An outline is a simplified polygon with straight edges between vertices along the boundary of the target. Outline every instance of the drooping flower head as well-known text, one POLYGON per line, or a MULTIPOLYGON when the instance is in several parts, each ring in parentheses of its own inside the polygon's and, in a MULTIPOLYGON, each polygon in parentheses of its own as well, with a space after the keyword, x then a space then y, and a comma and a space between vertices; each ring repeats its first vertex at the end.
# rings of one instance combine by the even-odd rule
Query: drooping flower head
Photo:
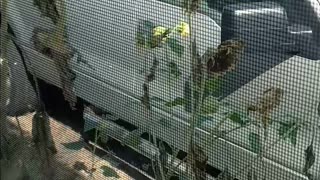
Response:
POLYGON ((244 47, 244 43, 242 41, 238 40, 228 40, 223 42, 219 45, 217 49, 213 49, 213 48, 207 50, 205 54, 203 56, 204 59, 207 64, 207 70, 210 76, 211 75, 222 75, 227 72, 230 71, 234 70, 234 69, 239 58, 239 54, 243 51, 244 47))
POLYGON ((203 0, 184 0, 184 8, 186 13, 191 13, 189 14, 195 13, 200 6, 200 5, 202 1, 203 0))

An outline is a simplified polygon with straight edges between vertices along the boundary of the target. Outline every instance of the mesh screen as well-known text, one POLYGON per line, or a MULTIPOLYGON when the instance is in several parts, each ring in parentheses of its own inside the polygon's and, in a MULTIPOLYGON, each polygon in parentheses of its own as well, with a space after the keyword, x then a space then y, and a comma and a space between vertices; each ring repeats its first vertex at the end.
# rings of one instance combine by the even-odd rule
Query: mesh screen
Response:
POLYGON ((0 91, 1 179, 16 180, 43 180, 97 179, 178 180, 320 180, 320 0, 134 0, 101 0, 97 1, 79 0, 1 0, 1 46, 0 50, 1 82, 0 91))

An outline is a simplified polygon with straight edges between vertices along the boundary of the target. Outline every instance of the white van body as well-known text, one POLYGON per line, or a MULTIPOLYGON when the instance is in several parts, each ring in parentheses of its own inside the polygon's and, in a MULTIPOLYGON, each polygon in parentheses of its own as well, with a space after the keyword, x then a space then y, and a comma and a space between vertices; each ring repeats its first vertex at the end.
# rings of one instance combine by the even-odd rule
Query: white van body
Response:
MULTIPOLYGON (((140 72, 143 63, 135 48, 135 33, 137 25, 141 20, 148 20, 162 26, 171 27, 186 19, 183 15, 182 8, 154 0, 102 0, 98 1, 78 0, 67 0, 67 32, 70 45, 77 50, 78 54, 72 59, 71 66, 76 75, 74 83, 74 91, 77 96, 95 106, 105 110, 126 121, 140 128, 146 125, 143 109, 140 99, 143 93, 142 86, 144 79, 140 72), (79 54, 84 61, 78 61, 79 54)), ((316 109, 320 99, 320 60, 312 60, 297 56, 284 61, 261 75, 224 99, 225 102, 231 102, 240 109, 251 103, 259 96, 264 89, 274 86, 285 89, 285 97, 275 116, 279 113, 296 113, 310 123, 320 125, 316 109)), ((31 40, 33 29, 40 26, 49 29, 54 27, 49 18, 41 17, 37 8, 33 6, 32 0, 11 0, 9 4, 9 23, 15 34, 17 43, 22 50, 23 55, 27 62, 28 70, 35 73, 37 77, 57 87, 61 87, 59 76, 53 61, 35 50, 31 40)), ((210 136, 209 130, 221 117, 216 116, 213 120, 202 125, 203 129, 198 129, 199 134, 198 140, 209 156, 209 164, 221 170, 227 168, 234 176, 241 169, 247 166, 255 157, 255 153, 248 150, 249 144, 247 136, 250 132, 255 131, 251 126, 231 134, 224 139, 219 139, 215 143, 209 142, 210 136)), ((279 143, 266 154, 265 169, 258 162, 255 166, 260 178, 265 175, 269 179, 276 180, 293 179, 298 180, 307 179, 302 173, 304 162, 304 151, 310 142, 310 130, 299 131, 296 147, 285 141, 279 143)), ((173 116, 161 108, 155 107, 153 111, 153 134, 170 144, 186 152, 187 144, 188 114, 181 113, 181 108, 174 108, 173 116), (161 119, 168 119, 169 127, 162 124, 161 119)), ((221 28, 211 19, 207 15, 198 14, 193 19, 195 32, 199 32, 196 39, 201 54, 209 47, 216 47, 220 44, 221 28)), ((188 47, 183 58, 186 65, 180 68, 185 70, 181 78, 174 86, 174 93, 170 94, 166 86, 166 81, 160 78, 151 84, 151 96, 156 96, 166 100, 176 97, 182 97, 184 84, 189 71, 188 47)), ((310 171, 316 179, 320 179, 320 130, 318 130, 314 146, 316 162, 310 171)), ((270 136, 278 137, 276 127, 270 131, 270 136)), ((231 122, 226 124, 223 128, 228 129, 236 126, 231 122)), ((239 179, 246 179, 245 172, 239 179)), ((161 56, 161 49, 157 54, 161 56)), ((189 46, 186 40, 185 47, 189 46)))

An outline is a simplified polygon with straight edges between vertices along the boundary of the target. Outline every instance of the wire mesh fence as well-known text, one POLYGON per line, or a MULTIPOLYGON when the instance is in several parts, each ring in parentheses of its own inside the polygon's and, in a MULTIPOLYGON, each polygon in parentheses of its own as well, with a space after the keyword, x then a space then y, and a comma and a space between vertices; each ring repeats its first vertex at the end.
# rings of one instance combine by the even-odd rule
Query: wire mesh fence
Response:
POLYGON ((316 0, 240 0, 236 1, 226 0, 104 0, 96 1, 74 0, 1 0, 1 91, 1 127, 1 179, 109 179, 202 180, 206 179, 227 180, 235 179, 242 180, 320 180, 320 23, 320 2, 316 0))

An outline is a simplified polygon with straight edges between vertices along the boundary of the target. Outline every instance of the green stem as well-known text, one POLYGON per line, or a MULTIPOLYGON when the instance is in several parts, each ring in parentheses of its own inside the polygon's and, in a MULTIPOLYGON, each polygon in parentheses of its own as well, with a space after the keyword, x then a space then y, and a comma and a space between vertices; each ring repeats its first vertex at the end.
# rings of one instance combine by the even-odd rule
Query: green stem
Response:
POLYGON ((54 34, 54 38, 59 41, 59 44, 63 42, 61 42, 64 38, 65 29, 66 21, 66 15, 65 11, 66 11, 65 7, 64 0, 61 0, 60 2, 61 8, 59 12, 61 13, 59 18, 57 24, 54 34))
POLYGON ((95 164, 95 155, 97 142, 99 137, 98 136, 98 130, 99 129, 95 128, 95 138, 94 143, 95 145, 93 146, 92 155, 92 161, 91 161, 92 163, 90 173, 90 178, 93 178, 93 173, 92 169, 93 171, 95 164))

